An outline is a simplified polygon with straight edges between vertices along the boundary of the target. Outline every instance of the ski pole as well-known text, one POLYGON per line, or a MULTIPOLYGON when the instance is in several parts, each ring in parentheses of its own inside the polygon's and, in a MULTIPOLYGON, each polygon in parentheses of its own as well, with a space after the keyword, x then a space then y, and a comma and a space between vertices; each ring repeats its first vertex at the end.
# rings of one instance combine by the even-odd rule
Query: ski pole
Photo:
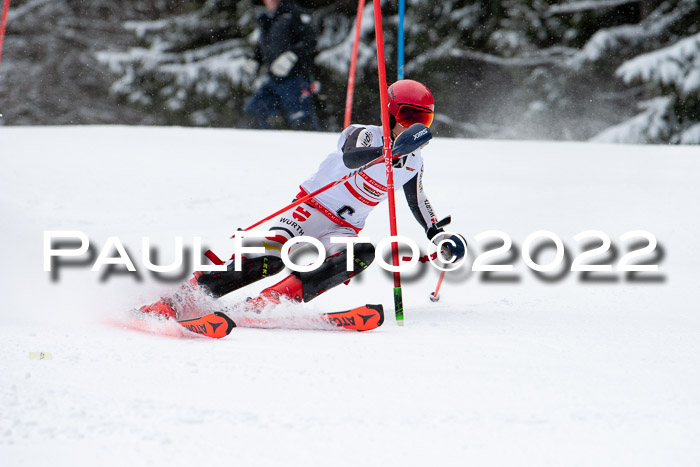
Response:
POLYGON ((446 271, 443 270, 440 275, 435 291, 430 293, 430 300, 433 302, 437 302, 439 299, 439 290, 440 288, 445 275, 446 271))
MULTIPOLYGON (((435 291, 430 293, 430 300, 433 302, 437 302, 439 299, 439 290, 445 276, 446 271, 444 269, 440 275, 435 291)), ((448 216, 434 224, 435 228, 441 228, 451 223, 451 215, 448 216)))

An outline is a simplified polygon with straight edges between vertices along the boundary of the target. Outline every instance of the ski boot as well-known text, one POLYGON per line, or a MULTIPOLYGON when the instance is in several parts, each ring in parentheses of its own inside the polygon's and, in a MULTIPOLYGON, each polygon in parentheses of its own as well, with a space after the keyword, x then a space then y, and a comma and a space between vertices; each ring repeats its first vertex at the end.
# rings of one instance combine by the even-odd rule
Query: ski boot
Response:
POLYGON ((168 319, 172 318, 176 318, 177 313, 176 312, 174 303, 170 299, 166 298, 162 298, 161 300, 152 304, 142 306, 139 310, 142 312, 151 314, 159 316, 163 316, 168 319))
POLYGON ((375 250, 372 245, 363 243, 354 246, 353 271, 347 271, 347 249, 330 256, 318 269, 307 272, 294 272, 278 283, 265 289, 256 297, 247 299, 245 307, 258 312, 263 308, 271 304, 276 305, 280 304, 283 298, 293 302, 308 302, 328 290, 343 283, 349 283, 350 279, 369 267, 374 258, 375 250))
POLYGON ((235 271, 235 263, 232 257, 227 271, 213 271, 207 272, 197 271, 193 273, 194 277, 180 286, 171 297, 163 297, 158 302, 139 308, 142 312, 165 316, 171 318, 197 316, 201 314, 199 309, 204 299, 217 299, 235 290, 280 272, 284 267, 281 258, 269 255, 252 258, 242 258, 242 266, 241 271, 235 271))

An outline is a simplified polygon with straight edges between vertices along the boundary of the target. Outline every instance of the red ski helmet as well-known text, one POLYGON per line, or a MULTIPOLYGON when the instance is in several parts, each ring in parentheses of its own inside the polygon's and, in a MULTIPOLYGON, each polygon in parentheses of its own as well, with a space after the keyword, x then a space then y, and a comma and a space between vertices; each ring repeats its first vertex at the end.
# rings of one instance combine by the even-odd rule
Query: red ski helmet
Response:
POLYGON ((415 123, 421 123, 429 127, 433 121, 434 111, 434 100, 431 92, 426 86, 419 82, 406 79, 395 82, 388 88, 389 108, 389 112, 401 126, 407 127, 415 123))

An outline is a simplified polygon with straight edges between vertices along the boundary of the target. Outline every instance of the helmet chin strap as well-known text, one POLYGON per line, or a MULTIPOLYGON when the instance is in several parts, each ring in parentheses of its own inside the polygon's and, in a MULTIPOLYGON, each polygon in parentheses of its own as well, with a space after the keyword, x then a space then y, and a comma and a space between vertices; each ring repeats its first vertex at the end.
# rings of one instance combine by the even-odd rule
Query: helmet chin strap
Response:
POLYGON ((395 141, 398 136, 404 131, 405 131, 409 128, 404 127, 401 125, 397 123, 391 127, 391 133, 392 141, 395 141), (402 132, 399 132, 398 133, 395 131, 397 127, 398 126, 402 126, 403 130, 402 132))
POLYGON ((397 124, 397 122, 394 116, 390 112, 389 116, 389 120, 391 132, 392 140, 396 138, 398 136, 394 134, 394 130, 397 124))

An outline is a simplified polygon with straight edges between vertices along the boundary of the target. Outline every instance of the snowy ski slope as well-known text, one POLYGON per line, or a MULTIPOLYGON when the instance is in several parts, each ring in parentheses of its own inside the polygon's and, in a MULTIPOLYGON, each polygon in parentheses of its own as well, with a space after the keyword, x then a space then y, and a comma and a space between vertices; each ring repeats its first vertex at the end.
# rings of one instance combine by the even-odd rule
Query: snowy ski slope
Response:
MULTIPOLYGON (((362 465, 697 466, 700 459, 700 310, 699 251, 700 153, 698 148, 436 139, 424 150, 426 191, 439 216, 453 215, 452 229, 469 239, 469 261, 458 271, 447 275, 438 304, 428 301, 439 273, 427 265, 403 275, 406 325, 398 328, 393 318, 392 277, 375 264, 364 275, 287 314, 339 310, 367 303, 383 303, 388 317, 380 329, 366 333, 301 330, 236 329, 224 340, 170 338, 124 328, 125 310, 154 299, 177 284, 154 277, 141 263, 142 237, 150 237, 162 265, 173 259, 176 235, 190 248, 195 236, 222 256, 232 253, 230 235, 290 201, 302 181, 335 145, 335 134, 168 128, 88 127, 0 128, 2 245, 0 353, 0 460, 2 466, 121 466, 128 465, 355 466, 362 465), (616 271, 586 275, 559 267, 537 276, 521 256, 527 235, 545 229, 562 239, 568 264, 583 251, 586 241, 575 242, 574 235, 593 229, 610 236, 613 253, 596 257, 601 264, 616 265, 639 239, 620 240, 625 232, 647 230, 659 241, 656 249, 638 260, 659 265, 659 271, 632 275, 616 271), (50 230, 83 231, 90 239, 94 256, 53 273, 43 271, 43 234, 50 230), (479 232, 499 230, 511 237, 514 248, 493 260, 514 265, 512 273, 471 272, 474 257, 501 244, 494 238, 475 240, 479 232), (90 269, 97 254, 113 235, 121 240, 139 273, 90 269), (52 360, 30 360, 30 352, 51 353, 52 360)), ((399 233, 426 244, 400 192, 397 197, 399 233)), ((372 212, 365 233, 376 243, 389 234, 385 203, 372 212)), ((223 299, 231 304, 275 282, 269 279, 223 299)), ((554 259, 553 247, 530 251, 540 265, 554 259)))

